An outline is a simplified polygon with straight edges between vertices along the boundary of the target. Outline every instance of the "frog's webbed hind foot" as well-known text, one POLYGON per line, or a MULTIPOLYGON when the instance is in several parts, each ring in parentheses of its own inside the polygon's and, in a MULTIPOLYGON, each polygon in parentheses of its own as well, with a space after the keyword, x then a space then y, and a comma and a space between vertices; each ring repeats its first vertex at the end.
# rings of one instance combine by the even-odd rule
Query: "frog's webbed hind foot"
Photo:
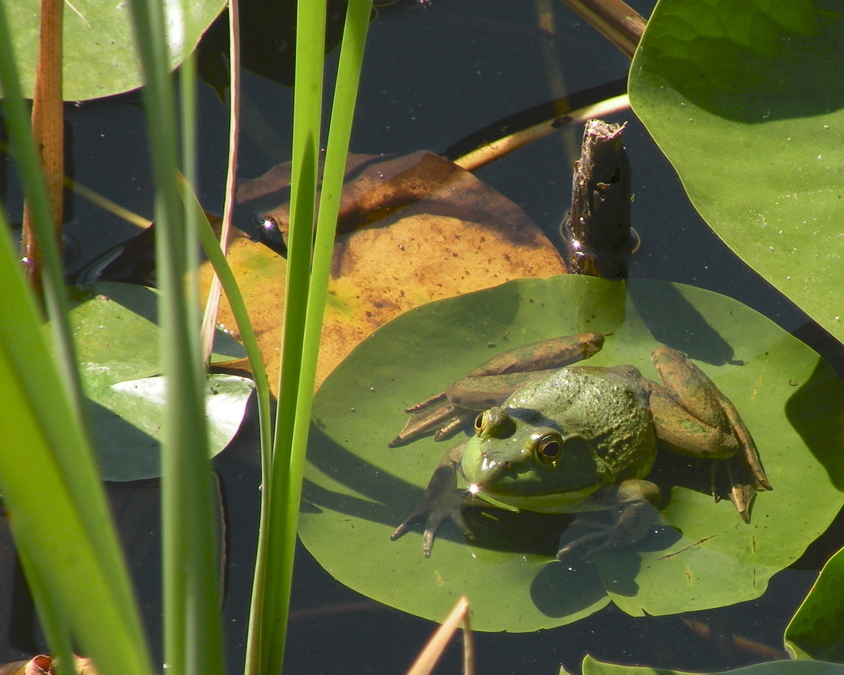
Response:
POLYGON ((745 523, 750 523, 751 513, 751 507, 756 495, 756 488, 746 485, 735 485, 731 488, 730 495, 730 499, 745 523))
POLYGON ((765 476, 765 483, 761 484, 751 466, 746 461, 746 456, 742 453, 738 453, 725 460, 717 460, 713 463, 712 472, 712 493, 717 503, 724 495, 728 496, 745 523, 750 523, 752 506, 756 496, 757 492, 772 489, 765 476), (725 472, 719 471, 723 467, 727 468, 725 472))
MULTIPOLYGON (((769 490, 773 489, 768 479, 755 443, 748 429, 735 406, 730 399, 722 395, 720 402, 727 416, 733 433, 739 443, 740 450, 734 457, 738 457, 741 466, 745 467, 750 472, 751 476, 749 483, 753 488, 754 492, 769 490)), ((733 470, 728 462, 728 474, 733 470)))
POLYGON ((757 492, 774 490, 767 477, 754 441, 736 408, 725 396, 722 403, 740 449, 732 456, 724 460, 715 460, 713 468, 713 493, 717 502, 726 493, 745 523, 750 523, 752 506, 757 492), (716 474, 720 465, 726 466, 726 480, 728 484, 726 489, 719 489, 716 480, 716 474))

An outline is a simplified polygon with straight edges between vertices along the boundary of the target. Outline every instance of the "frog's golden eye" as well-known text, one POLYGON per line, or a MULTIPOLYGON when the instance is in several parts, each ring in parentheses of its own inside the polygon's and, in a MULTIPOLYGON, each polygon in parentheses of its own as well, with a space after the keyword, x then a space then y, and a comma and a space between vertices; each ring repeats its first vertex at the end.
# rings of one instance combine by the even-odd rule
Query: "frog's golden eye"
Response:
POLYGON ((506 411, 498 407, 493 407, 475 416, 474 429, 477 436, 481 436, 487 438, 497 438, 501 439, 506 438, 513 434, 515 430, 515 424, 513 420, 506 411))
POLYGON ((536 456, 541 463, 547 466, 551 467, 555 466, 561 455, 563 450, 563 445, 561 437, 557 434, 549 434, 539 439, 536 444, 535 449, 536 456))

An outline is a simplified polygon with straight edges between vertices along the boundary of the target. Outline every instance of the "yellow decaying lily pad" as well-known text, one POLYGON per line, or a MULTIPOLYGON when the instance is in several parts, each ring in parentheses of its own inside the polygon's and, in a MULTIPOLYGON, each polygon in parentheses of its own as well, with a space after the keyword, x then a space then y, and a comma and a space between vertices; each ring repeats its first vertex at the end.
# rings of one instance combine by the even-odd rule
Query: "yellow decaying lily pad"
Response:
MULTIPOLYGON (((428 193, 417 185, 425 179, 417 172, 412 176, 418 201, 391 211, 385 218, 356 230, 346 219, 335 245, 317 377, 317 386, 354 347, 377 328, 403 312, 426 303, 498 285, 509 280, 526 277, 545 277, 565 273, 564 263, 552 244, 520 208, 467 172, 450 164, 448 179, 442 181, 442 159, 430 153, 415 153, 409 159, 434 165, 439 172, 428 193)), ((286 260, 263 245, 238 232, 230 242, 229 261, 235 272, 268 367, 271 388, 277 385, 281 319, 285 284, 286 260)), ((227 303, 222 300, 218 322, 238 335, 227 303)), ((372 168, 386 184, 395 176, 378 164, 372 168)), ((206 265, 201 278, 205 290, 210 282, 210 266, 206 265)), ((363 222, 372 222, 372 207, 360 217, 363 222)), ((398 168, 403 180, 409 176, 406 164, 398 168)), ((371 181, 373 175, 364 173, 355 180, 371 181)), ((276 219, 285 210, 284 206, 274 211, 276 219)))

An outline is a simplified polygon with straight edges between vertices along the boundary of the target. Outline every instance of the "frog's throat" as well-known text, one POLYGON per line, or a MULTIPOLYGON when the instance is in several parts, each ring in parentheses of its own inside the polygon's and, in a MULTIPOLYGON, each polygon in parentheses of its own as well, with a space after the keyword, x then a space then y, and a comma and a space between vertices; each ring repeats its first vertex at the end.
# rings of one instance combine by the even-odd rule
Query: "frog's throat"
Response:
POLYGON ((476 495, 483 500, 488 496, 491 502, 500 502, 506 505, 517 509, 541 513, 573 513, 583 511, 601 510, 607 507, 592 502, 589 498, 603 486, 599 483, 574 490, 544 495, 521 496, 500 494, 490 491, 485 491, 481 485, 476 495))

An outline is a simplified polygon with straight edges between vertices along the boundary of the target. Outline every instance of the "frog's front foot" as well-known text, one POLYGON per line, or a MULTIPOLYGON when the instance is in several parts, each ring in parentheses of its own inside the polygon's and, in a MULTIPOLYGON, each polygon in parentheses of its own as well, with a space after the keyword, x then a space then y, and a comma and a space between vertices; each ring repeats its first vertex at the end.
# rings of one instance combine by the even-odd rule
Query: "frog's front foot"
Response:
POLYGON ((659 517, 658 505, 660 497, 659 487, 646 480, 628 480, 607 492, 605 498, 608 503, 612 503, 613 522, 609 524, 596 522, 580 515, 571 527, 586 527, 592 530, 561 546, 555 557, 561 560, 578 550, 580 560, 589 560, 601 553, 634 545, 645 538, 659 517))
POLYGON ((405 426, 390 443, 388 447, 398 447, 428 433, 435 432, 434 439, 440 441, 453 435, 472 421, 478 413, 500 404, 511 394, 533 380, 539 379, 566 365, 591 357, 602 348, 605 336, 599 333, 585 332, 574 335, 553 338, 510 350, 496 356, 469 372, 467 376, 447 387, 444 391, 406 409, 411 415, 405 426))
POLYGON ((411 416, 401 431, 389 444, 390 448, 398 447, 432 431, 436 432, 433 439, 440 441, 452 435, 477 415, 477 411, 460 409, 447 400, 443 393, 410 407, 406 410, 411 416))
POLYGON ((423 557, 430 557, 432 546, 437 530, 445 520, 450 519, 462 532, 470 540, 473 536, 463 516, 463 495, 457 488, 455 456, 458 456, 464 444, 459 444, 449 450, 432 475, 423 497, 411 513, 396 529, 390 536, 393 541, 404 535, 418 521, 425 517, 425 527, 422 540, 423 557))

